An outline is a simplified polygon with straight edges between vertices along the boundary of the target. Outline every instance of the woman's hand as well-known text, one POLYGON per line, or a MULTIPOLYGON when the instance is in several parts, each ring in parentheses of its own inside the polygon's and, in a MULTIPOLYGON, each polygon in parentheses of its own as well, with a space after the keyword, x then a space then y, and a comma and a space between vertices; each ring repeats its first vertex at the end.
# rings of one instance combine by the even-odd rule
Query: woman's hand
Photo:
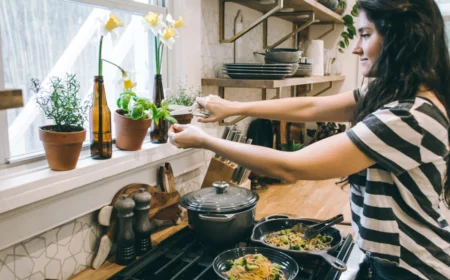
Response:
POLYGON ((215 95, 208 95, 210 96, 200 98, 199 96, 196 101, 201 107, 206 109, 210 112, 210 116, 207 118, 198 118, 198 122, 204 123, 208 123, 220 121, 230 116, 234 116, 234 111, 236 108, 236 102, 232 102, 221 98, 215 95))
POLYGON ((169 142, 178 148, 202 148, 206 140, 210 136, 204 132, 201 128, 193 125, 185 125, 175 124, 170 127, 168 134, 169 138, 169 142))

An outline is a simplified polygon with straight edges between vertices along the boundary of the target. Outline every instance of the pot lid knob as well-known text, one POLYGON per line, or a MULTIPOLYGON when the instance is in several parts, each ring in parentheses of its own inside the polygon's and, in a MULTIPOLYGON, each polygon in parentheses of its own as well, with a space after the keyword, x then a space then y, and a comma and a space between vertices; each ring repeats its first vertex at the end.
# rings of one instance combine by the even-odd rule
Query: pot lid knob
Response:
POLYGON ((229 184, 227 182, 223 181, 218 181, 213 183, 213 187, 215 188, 216 192, 216 194, 223 194, 225 191, 228 186, 229 188, 229 184))

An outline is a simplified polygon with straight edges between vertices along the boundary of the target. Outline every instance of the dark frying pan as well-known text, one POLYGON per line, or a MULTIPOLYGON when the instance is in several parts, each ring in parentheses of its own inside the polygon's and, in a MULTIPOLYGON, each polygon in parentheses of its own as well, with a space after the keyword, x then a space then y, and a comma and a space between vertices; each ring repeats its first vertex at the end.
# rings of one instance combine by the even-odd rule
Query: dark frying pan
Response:
POLYGON ((330 248, 324 250, 308 251, 299 251, 281 248, 264 243, 264 237, 269 234, 286 229, 290 229, 294 226, 300 223, 309 226, 317 224, 316 221, 305 219, 297 219, 282 215, 275 215, 266 218, 261 222, 255 226, 252 233, 251 240, 253 242, 259 243, 270 248, 281 251, 293 257, 318 256, 322 257, 326 261, 334 268, 340 271, 345 271, 347 268, 346 264, 342 261, 329 254, 335 251, 340 246, 343 241, 343 238, 340 231, 333 227, 327 229, 322 233, 333 238, 330 248))

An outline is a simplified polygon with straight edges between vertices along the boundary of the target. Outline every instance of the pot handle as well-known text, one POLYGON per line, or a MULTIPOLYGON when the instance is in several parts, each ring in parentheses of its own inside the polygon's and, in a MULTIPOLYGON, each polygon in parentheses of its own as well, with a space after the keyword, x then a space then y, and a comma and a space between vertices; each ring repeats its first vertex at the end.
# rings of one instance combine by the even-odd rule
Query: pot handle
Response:
POLYGON ((227 214, 219 216, 210 216, 199 214, 199 217, 201 220, 215 222, 228 222, 235 219, 235 214, 227 214))
POLYGON ((346 271, 347 269, 347 265, 341 260, 329 254, 325 253, 321 254, 317 254, 320 256, 328 263, 334 268, 339 271, 346 271))

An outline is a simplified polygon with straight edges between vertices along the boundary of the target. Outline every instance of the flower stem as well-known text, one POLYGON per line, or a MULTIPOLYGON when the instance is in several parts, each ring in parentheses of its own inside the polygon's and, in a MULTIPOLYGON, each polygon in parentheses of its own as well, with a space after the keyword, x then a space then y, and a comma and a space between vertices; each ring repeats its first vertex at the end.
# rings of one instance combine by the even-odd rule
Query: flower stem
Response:
POLYGON ((157 36, 154 37, 155 53, 156 70, 156 74, 160 74, 159 59, 159 49, 157 41, 157 36))
POLYGON ((161 51, 160 56, 160 63, 159 61, 160 68, 160 73, 161 71, 161 67, 163 55, 164 47, 161 42, 160 44, 160 53, 161 51))
POLYGON ((102 50, 103 36, 101 36, 99 48, 99 52, 98 69, 98 75, 101 76, 102 76, 102 50))
POLYGON ((122 73, 122 75, 126 74, 126 71, 118 65, 108 60, 104 59, 102 59, 102 60, 111 64, 117 67, 122 73))

